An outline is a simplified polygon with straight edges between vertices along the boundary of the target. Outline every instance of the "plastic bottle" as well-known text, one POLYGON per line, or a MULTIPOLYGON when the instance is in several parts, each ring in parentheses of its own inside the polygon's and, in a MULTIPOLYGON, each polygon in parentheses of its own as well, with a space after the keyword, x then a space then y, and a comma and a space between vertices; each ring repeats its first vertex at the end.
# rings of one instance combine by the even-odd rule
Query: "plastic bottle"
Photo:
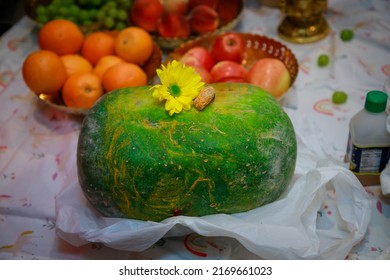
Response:
POLYGON ((371 185, 376 185, 380 183, 379 177, 381 171, 385 168, 390 156, 390 136, 386 129, 386 120, 388 116, 386 110, 388 95, 381 91, 371 91, 367 93, 364 108, 351 118, 349 129, 350 127, 347 151, 347 155, 350 166, 349 168, 358 178, 364 186, 371 185))

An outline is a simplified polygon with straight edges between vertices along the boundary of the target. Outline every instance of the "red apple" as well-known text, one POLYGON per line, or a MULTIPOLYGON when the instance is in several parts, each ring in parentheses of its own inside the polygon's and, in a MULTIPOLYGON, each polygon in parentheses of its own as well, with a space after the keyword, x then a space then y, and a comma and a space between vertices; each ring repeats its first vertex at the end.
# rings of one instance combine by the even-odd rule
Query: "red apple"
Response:
POLYGON ((229 32, 218 36, 215 40, 211 48, 211 54, 216 62, 226 60, 234 61, 240 63, 242 60, 242 56, 245 52, 246 48, 245 41, 241 35, 241 34, 234 32, 229 32))
POLYGON ((189 5, 190 9, 192 9, 197 6, 200 5, 205 5, 210 7, 214 9, 218 8, 217 7, 218 0, 189 0, 189 5))
POLYGON ((202 34, 214 31, 218 28, 219 22, 219 16, 217 12, 213 9, 208 6, 204 5, 199 5, 192 9, 189 15, 189 23, 192 31, 198 34, 202 34))
POLYGON ((291 78, 289 72, 283 62, 278 59, 274 58, 264 58, 257 61, 250 69, 247 76, 249 83, 256 85, 268 92, 276 98, 280 98, 290 87, 291 78))
POLYGON ((182 63, 188 66, 197 66, 205 68, 208 71, 212 70, 211 69, 214 65, 215 64, 210 52, 205 48, 201 46, 197 46, 190 49, 184 53, 180 60, 182 63))
POLYGON ((207 84, 212 82, 212 77, 209 71, 202 67, 198 66, 193 66, 194 70, 201 76, 203 82, 207 84))
POLYGON ((210 72, 212 77, 212 81, 215 82, 246 82, 247 70, 244 66, 239 63, 233 61, 229 61, 225 60, 227 61, 221 61, 215 64, 213 68, 212 68, 210 72))
POLYGON ((244 2, 241 0, 230 0, 226 1, 217 1, 219 2, 216 9, 220 17, 220 23, 221 25, 225 25, 233 20, 237 17, 240 10, 241 9, 244 2))
POLYGON ((166 38, 185 38, 189 36, 190 34, 190 26, 185 16, 186 15, 175 13, 164 13, 159 20, 157 29, 160 36, 166 38))
POLYGON ((188 0, 165 0, 163 3, 164 8, 166 12, 171 13, 175 13, 186 14, 188 10, 188 0))
POLYGON ((164 10, 162 5, 159 0, 135 0, 130 9, 129 13, 130 19, 133 24, 142 28, 150 32, 153 32, 157 30, 157 23, 162 14, 164 10))

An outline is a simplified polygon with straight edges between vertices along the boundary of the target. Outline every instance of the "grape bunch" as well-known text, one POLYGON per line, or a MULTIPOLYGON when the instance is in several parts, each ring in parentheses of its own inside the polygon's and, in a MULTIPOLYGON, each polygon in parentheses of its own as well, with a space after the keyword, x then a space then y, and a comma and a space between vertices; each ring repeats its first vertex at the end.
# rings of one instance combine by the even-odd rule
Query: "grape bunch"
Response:
POLYGON ((38 5, 35 10, 36 19, 39 23, 44 24, 51 20, 61 18, 70 20, 81 26, 90 26, 96 24, 103 28, 112 30, 115 29, 120 30, 124 28, 128 25, 128 11, 131 6, 133 0, 108 0, 110 1, 102 0, 54 0, 47 5, 38 5))

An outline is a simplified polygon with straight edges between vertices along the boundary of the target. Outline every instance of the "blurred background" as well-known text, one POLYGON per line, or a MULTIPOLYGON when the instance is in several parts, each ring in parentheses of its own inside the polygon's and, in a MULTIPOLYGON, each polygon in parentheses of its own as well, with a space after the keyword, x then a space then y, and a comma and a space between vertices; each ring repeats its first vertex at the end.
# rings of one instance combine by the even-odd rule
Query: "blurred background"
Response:
POLYGON ((6 31, 14 24, 23 16, 25 12, 24 7, 24 0, 0 0, 0 35, 1 35, 6 31))

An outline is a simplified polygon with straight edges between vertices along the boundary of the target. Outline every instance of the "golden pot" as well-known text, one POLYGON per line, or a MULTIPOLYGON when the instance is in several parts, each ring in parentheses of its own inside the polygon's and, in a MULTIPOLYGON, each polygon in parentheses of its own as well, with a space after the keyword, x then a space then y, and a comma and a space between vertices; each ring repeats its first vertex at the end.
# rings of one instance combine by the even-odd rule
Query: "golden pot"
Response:
POLYGON ((281 38, 296 43, 311 43, 322 39, 327 36, 330 30, 326 20, 323 15, 323 13, 327 8, 327 0, 279 0, 279 9, 287 15, 285 17, 278 28, 278 33, 281 38))

